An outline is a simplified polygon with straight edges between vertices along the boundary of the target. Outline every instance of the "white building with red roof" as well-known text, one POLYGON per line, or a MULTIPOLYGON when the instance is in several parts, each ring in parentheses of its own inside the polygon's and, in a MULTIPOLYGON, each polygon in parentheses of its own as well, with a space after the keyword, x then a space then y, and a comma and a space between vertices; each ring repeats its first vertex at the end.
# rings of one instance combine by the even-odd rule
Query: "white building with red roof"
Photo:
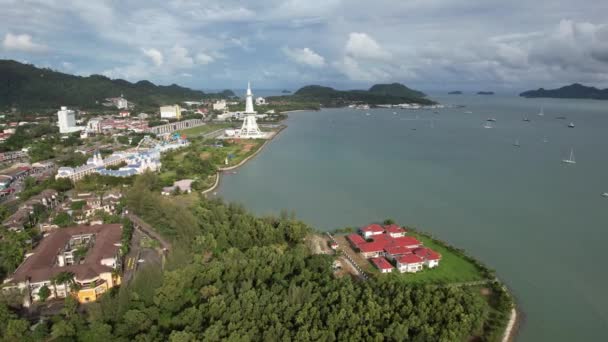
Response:
POLYGON ((393 268, 393 267, 386 259, 382 257, 377 257, 379 258, 372 258, 371 260, 374 265, 379 269, 381 273, 388 273, 392 272, 393 268))
POLYGON ((417 255, 413 254, 406 254, 401 256, 396 259, 396 266, 398 270, 402 273, 406 272, 411 273, 417 272, 423 270, 424 263, 424 259, 417 255))
POLYGON ((376 235, 379 235, 384 233, 384 228, 378 224, 372 224, 365 227, 361 228, 361 233, 366 239, 376 235))
POLYGON ((386 233, 390 235, 390 236, 394 238, 401 237, 405 236, 406 232, 407 231, 403 228, 395 224, 390 224, 392 225, 386 225, 384 228, 386 233))
POLYGON ((429 248, 425 247, 414 249, 413 254, 418 256, 420 257, 424 260, 425 266, 430 267, 428 268, 433 268, 438 266, 442 256, 441 255, 440 253, 434 251, 429 248))

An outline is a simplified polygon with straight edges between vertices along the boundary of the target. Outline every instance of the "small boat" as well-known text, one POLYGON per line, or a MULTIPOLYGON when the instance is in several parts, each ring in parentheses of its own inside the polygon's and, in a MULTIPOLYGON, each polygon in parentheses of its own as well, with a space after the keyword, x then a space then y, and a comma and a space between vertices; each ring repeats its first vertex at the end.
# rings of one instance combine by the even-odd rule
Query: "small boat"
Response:
POLYGON ((396 115, 398 113, 394 112, 393 111, 393 115, 396 115))
POLYGON ((569 128, 574 128, 575 126, 573 122, 570 122, 568 125, 569 128))
POLYGON ((488 118, 487 121, 490 122, 496 122, 496 119, 494 118, 488 118))
POLYGON ((568 159, 563 159, 562 162, 568 164, 576 164, 576 162, 574 158, 574 153, 572 148, 570 154, 570 155, 568 159))
POLYGON ((366 116, 370 116, 370 113, 368 112, 367 111, 366 116))
POLYGON ((526 117, 524 117, 523 120, 525 122, 530 122, 530 119, 526 117))
POLYGON ((470 111, 465 111, 464 114, 471 114, 474 112, 470 111))
POLYGON ((548 142, 548 138, 545 137, 543 140, 544 143, 547 143, 548 142))
POLYGON ((608 197, 608 192, 604 192, 602 195, 602 197, 608 197))
POLYGON ((518 147, 520 147, 520 144, 518 139, 516 139, 513 145, 513 146, 518 147))
POLYGON ((542 105, 540 111, 538 114, 540 116, 544 116, 544 108, 542 105))
POLYGON ((484 128, 489 129, 494 128, 492 124, 490 123, 492 122, 486 122, 483 127, 484 128))

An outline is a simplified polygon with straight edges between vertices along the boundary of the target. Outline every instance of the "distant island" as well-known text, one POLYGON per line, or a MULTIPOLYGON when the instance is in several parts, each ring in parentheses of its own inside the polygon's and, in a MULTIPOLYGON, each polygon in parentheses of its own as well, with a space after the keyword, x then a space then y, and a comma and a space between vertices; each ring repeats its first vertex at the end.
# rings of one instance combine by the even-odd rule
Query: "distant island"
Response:
POLYGON ((476 93, 479 95, 494 95, 494 92, 492 91, 480 91, 476 93))
POLYGON ((560 98, 583 99, 587 99, 608 100, 608 89, 600 89, 593 87, 585 86, 578 83, 573 84, 556 89, 551 89, 547 90, 543 88, 522 92, 520 96, 528 98, 560 98))
POLYGON ((210 94, 173 84, 166 86, 156 85, 149 81, 145 80, 134 83, 121 79, 111 79, 102 75, 93 75, 85 77, 67 74, 47 68, 39 68, 30 64, 25 64, 12 60, 0 60, 0 110, 13 107, 28 111, 54 109, 62 105, 87 109, 102 108, 102 102, 107 98, 114 98, 122 95, 137 106, 146 107, 157 107, 164 104, 215 97, 226 98, 236 96, 231 90, 225 90, 218 94, 210 94))
POLYGON ((285 94, 289 94, 292 92, 288 90, 286 90, 285 89, 281 91, 281 93, 285 94))
POLYGON ((401 83, 394 83, 390 84, 377 84, 366 90, 348 90, 344 91, 318 85, 311 85, 305 86, 296 91, 293 95, 269 97, 268 100, 274 103, 285 103, 306 105, 304 109, 307 109, 312 106, 323 107, 341 107, 353 104, 368 104, 372 106, 384 104, 399 104, 408 103, 426 105, 431 105, 436 104, 434 101, 427 99, 425 93, 409 88, 401 83))
POLYGON ((454 95, 460 95, 464 93, 461 91, 452 91, 447 94, 454 95))

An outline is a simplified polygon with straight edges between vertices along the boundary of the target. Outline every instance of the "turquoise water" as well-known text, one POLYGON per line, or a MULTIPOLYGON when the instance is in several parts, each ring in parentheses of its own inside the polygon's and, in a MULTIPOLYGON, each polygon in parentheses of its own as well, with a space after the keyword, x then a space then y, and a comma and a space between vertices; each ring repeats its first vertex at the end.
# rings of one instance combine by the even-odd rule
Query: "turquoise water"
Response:
POLYGON ((362 110, 340 109, 293 113, 287 121, 288 127, 262 153, 239 170, 237 174, 224 176, 219 193, 227 200, 240 202, 258 214, 277 213, 282 209, 294 210, 298 217, 321 229, 363 225, 375 221, 392 218, 405 225, 415 226, 463 248, 495 269, 512 290, 525 316, 518 341, 535 341, 608 340, 608 280, 606 246, 608 239, 608 199, 600 196, 608 190, 608 102, 580 100, 534 99, 492 96, 437 96, 433 98, 444 104, 464 104, 468 108, 412 111, 385 109, 362 110), (568 157, 571 147, 575 153, 577 165, 564 165, 561 160, 568 157), (490 117, 497 119, 493 129, 483 129, 483 123, 490 117), (576 124, 576 129, 566 128, 570 120, 576 124), (543 104, 545 116, 536 115, 543 104), (521 120, 525 115, 532 119, 529 123, 521 120), (566 115, 566 121, 555 118, 566 115), (520 147, 512 146, 519 139, 520 147))

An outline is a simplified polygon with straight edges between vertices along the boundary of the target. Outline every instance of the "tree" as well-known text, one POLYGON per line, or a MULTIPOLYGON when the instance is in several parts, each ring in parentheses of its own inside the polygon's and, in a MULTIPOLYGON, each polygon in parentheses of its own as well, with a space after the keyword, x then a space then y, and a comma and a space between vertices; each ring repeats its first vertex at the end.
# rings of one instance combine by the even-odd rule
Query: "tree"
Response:
POLYGON ((66 227, 72 224, 72 217, 66 212, 59 212, 55 217, 52 222, 60 227, 66 227))
POLYGON ((50 297, 51 293, 50 289, 45 285, 44 285, 39 289, 38 294, 38 296, 40 300, 40 301, 44 302, 45 301, 50 297))
POLYGON ((13 319, 8 321, 4 335, 4 339, 7 341, 26 341, 28 338, 28 334, 29 324, 26 320, 22 319, 13 319))

